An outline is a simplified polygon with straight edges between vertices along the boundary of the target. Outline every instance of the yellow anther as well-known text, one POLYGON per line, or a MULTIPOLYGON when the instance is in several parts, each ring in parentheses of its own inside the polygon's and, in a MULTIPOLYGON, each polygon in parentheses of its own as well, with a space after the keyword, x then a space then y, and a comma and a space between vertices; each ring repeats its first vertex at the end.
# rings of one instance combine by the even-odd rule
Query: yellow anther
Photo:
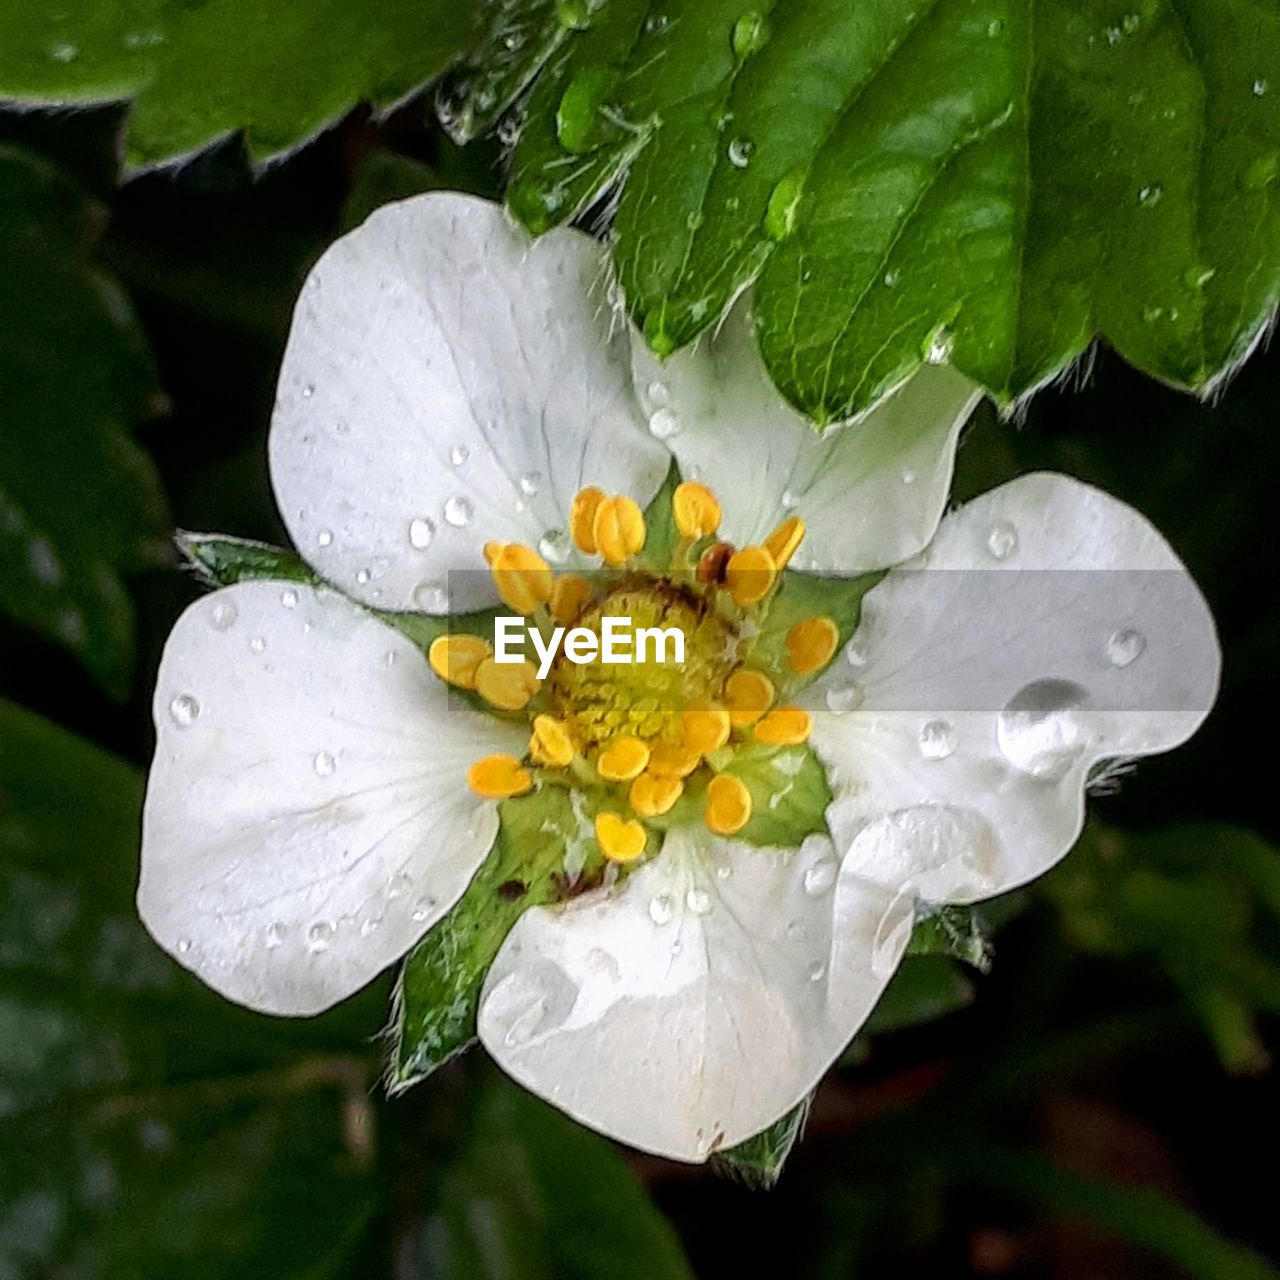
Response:
POLYGON ((532 776, 515 757, 503 753, 484 757, 472 763, 467 772, 467 782, 472 791, 485 798, 498 799, 519 795, 529 791, 533 784, 532 776))
POLYGON ((728 561, 725 570, 725 584, 736 604, 745 607, 756 603, 766 596, 776 580, 777 568, 771 553, 764 546, 749 546, 734 553, 728 561))
POLYGON ((634 736, 621 736, 613 740, 600 754, 596 762, 597 770, 605 780, 615 782, 630 781, 638 776, 645 768, 649 761, 650 749, 644 741, 634 736))
POLYGON ((660 776, 648 771, 642 773, 632 782, 628 797, 631 809, 641 817, 646 818, 667 813, 674 805, 682 793, 684 785, 680 778, 660 776))
POLYGON ((765 540, 764 545, 773 558, 779 572, 786 567, 805 536, 806 526, 801 518, 793 515, 784 519, 765 540))
POLYGON ((789 630, 785 639, 789 665, 797 674, 806 675, 818 671, 830 661, 839 643, 839 631, 835 622, 827 616, 814 616, 798 622, 789 630))
POLYGON ((659 742, 652 747, 647 768, 647 772, 657 777, 676 779, 683 779, 693 772, 701 762, 701 754, 678 744, 663 742, 659 742))
POLYGON ((489 566, 493 565, 495 560, 507 544, 497 541, 487 541, 483 547, 483 555, 486 562, 489 566))
POLYGON ((771 706, 775 697, 775 689, 768 677, 759 671, 740 669, 731 674, 725 684, 724 695, 733 727, 742 728, 755 723, 771 706))
POLYGON ((770 745, 787 746, 800 745, 807 741, 812 729, 812 718, 809 712, 795 706, 785 706, 773 710, 755 725, 754 734, 756 740, 770 745))
POLYGON ((697 540, 715 533, 721 521, 721 508, 719 502, 708 487, 696 481, 688 481, 678 485, 673 494, 673 518, 677 530, 684 539, 697 540))
MULTIPOLYGON (((498 544, 497 549, 489 561, 493 578, 499 594, 508 607, 525 616, 532 614, 538 607, 547 603, 551 596, 553 581, 552 573, 545 560, 529 547, 518 543, 498 544)), ((489 548, 492 544, 486 544, 486 558, 489 548)))
POLYGON ((722 704, 706 699, 700 699, 691 704, 682 712, 682 744, 686 750, 703 755, 716 750, 725 744, 730 734, 731 724, 728 710, 722 704))
POLYGON ((636 819, 626 819, 614 812, 602 811, 595 817, 595 833, 602 854, 613 862, 632 862, 644 852, 647 836, 644 826, 636 819))
POLYGON ((727 774, 719 774, 708 783, 707 793, 706 824, 712 832, 722 835, 731 835, 741 830, 749 821, 752 811, 752 799, 749 790, 740 779, 727 774))
POLYGON ((717 542, 711 546, 701 555, 696 570, 697 581, 708 585, 723 586, 728 563, 734 554, 734 547, 726 542, 717 542))
POLYGON ((570 531, 573 542, 582 551, 587 554, 593 554, 597 551, 594 533, 594 523, 597 510, 606 497, 603 490, 596 486, 587 486, 580 490, 573 499, 570 512, 570 531))
POLYGON ((549 602, 551 614, 555 621, 567 626, 575 622, 585 606, 593 597, 593 589, 590 582, 580 575, 567 573, 556 579, 553 585, 549 602))
POLYGON ((534 665, 526 659, 516 663, 497 663, 493 658, 487 658, 481 662, 476 670, 474 688, 491 706, 503 711, 518 711, 524 709, 539 686, 534 665))
POLYGON ((643 514, 636 501, 624 495, 615 495, 603 499, 596 508, 592 530, 592 538, 596 550, 608 565, 616 567, 621 565, 645 545, 646 531, 643 514))
POLYGON ((492 653, 491 645, 482 638, 464 633, 438 636, 431 644, 428 653, 429 664, 434 673, 448 683, 469 690, 475 689, 477 669, 492 653))
POLYGON ((566 724, 546 714, 535 716, 529 744, 529 754, 535 763, 552 768, 565 768, 571 763, 576 753, 573 740, 566 724))

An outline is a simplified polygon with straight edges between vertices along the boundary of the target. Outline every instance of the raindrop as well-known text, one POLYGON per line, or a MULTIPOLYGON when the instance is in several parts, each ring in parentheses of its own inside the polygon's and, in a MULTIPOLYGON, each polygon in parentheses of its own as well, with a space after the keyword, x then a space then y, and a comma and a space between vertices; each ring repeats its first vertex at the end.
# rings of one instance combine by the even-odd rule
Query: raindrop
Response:
POLYGON ((1144 207, 1151 207, 1157 204, 1162 198, 1164 189, 1162 183, 1156 182, 1142 187, 1138 194, 1138 203, 1144 207))
POLYGON ((909 485, 914 484, 917 479, 917 472, 911 468, 903 468, 900 473, 901 482, 905 485, 909 485))
POLYGON ((987 24, 986 32, 988 36, 994 38, 999 36, 1004 31, 1004 22, 1000 19, 993 19, 987 24))
POLYGON ((439 612, 446 608, 448 600, 448 594, 446 588, 438 581, 423 580, 414 587, 412 593, 412 599, 417 606, 427 612, 439 612))
POLYGON ((316 754, 313 760, 313 768, 317 775, 323 777, 332 775, 336 768, 336 759, 331 753, 323 751, 316 754))
POLYGON ((328 547, 333 544, 334 536, 331 530, 326 529, 320 531, 317 536, 317 543, 322 548, 328 547))
POLYGON ((1252 87, 1252 92, 1254 96, 1259 97, 1265 96, 1269 87, 1269 82, 1264 76, 1254 80, 1252 87))
POLYGON ((691 888, 686 895, 686 904, 688 908, 694 915, 703 916, 709 913, 711 909, 711 897, 708 892, 700 888, 691 888))
POLYGON ((567 560, 569 553, 569 539, 567 533, 561 529, 554 529, 546 532, 539 541, 538 548, 540 555, 551 564, 562 564, 567 560))
POLYGON ((1245 169, 1242 180, 1246 189, 1259 190, 1269 186, 1275 179, 1280 168, 1280 152, 1273 151, 1262 154, 1245 169))
POLYGON ((990 527, 986 536, 986 549, 993 559, 1000 561, 1008 560, 1016 551, 1018 544, 1018 534, 1013 524, 1005 520, 997 520, 990 527))
POLYGON ((1142 316, 1143 321, 1148 324, 1153 324, 1160 320, 1164 314, 1164 308, 1158 306, 1150 305, 1143 308, 1142 316))
POLYGON ((249 644, 250 651, 256 654, 261 654, 266 649, 266 642, 264 637, 258 636, 251 638, 249 644))
POLYGON ((652 381, 647 388, 648 399, 656 406, 662 407, 668 403, 670 398, 670 392, 666 383, 659 381, 652 381))
POLYGON ((301 392, 303 398, 309 399, 313 397, 316 389, 314 384, 307 384, 302 387, 301 392))
POLYGON ((408 538, 411 546, 417 550, 424 550, 430 546, 435 533, 436 526, 431 519, 424 517, 419 517, 410 521, 408 528, 408 538))
POLYGON ((473 505, 467 497, 459 495, 449 498, 445 503, 443 509, 444 518, 448 524, 456 528, 465 527, 469 522, 473 513, 473 505))
POLYGON ((49 50, 49 57, 54 61, 66 64, 75 60, 79 55, 79 50, 76 45, 64 42, 52 45, 49 50))
POLYGON ((882 278, 884 286, 891 289, 896 287, 900 280, 900 271, 891 268, 885 272, 882 278))
POLYGON ((1078 713, 1089 696, 1083 688, 1073 682, 1056 678, 1046 678, 1027 685, 1014 695, 1000 712, 997 721, 997 740, 1000 750, 1015 767, 1031 776, 1046 780, 1055 780, 1065 773, 1083 749, 1083 727, 1078 713))
POLYGON ((231 600, 221 600, 214 604, 209 613, 209 621, 212 628, 217 631, 226 631, 234 625, 238 612, 236 605, 231 600))
POLYGON ((814 961, 808 967, 806 972, 809 980, 816 983, 822 980, 826 974, 826 966, 824 962, 820 961, 814 961))
POLYGON ((855 638, 847 644, 845 651, 845 657, 848 664, 855 668, 861 668, 865 666, 868 658, 858 644, 855 638))
POLYGON ((450 452, 450 460, 454 466, 461 466, 466 462, 469 456, 469 450, 467 446, 459 444, 453 447, 450 452))
POLYGON ((395 900, 408 894, 412 888, 412 883, 409 877, 401 872, 391 876, 387 882, 386 893, 388 900, 395 900))
POLYGON ((781 504, 784 509, 790 510, 795 508, 799 503, 799 496, 789 489, 784 489, 780 499, 781 504))
POLYGON ((731 35, 731 46, 736 57, 745 59, 763 48, 770 38, 771 32, 768 20, 760 12, 750 11, 738 18, 733 27, 731 35))
POLYGON ((196 721, 200 713, 200 705, 195 697, 187 693, 183 693, 174 697, 169 704, 169 711, 170 717, 174 724, 181 728, 189 727, 196 721))
POLYGON ((191 951, 193 944, 191 938, 182 938, 177 941, 176 948, 179 953, 185 955, 191 951))
POLYGON ((288 930, 287 925, 281 921, 273 921, 265 931, 264 942, 267 949, 273 950, 279 948, 285 940, 288 930))
POLYGON ((926 362, 932 365, 940 365, 946 363, 950 358, 954 342, 953 333, 945 326, 941 326, 928 337, 925 343, 923 352, 926 362))
POLYGON ((729 142, 726 153, 729 161, 735 168, 744 169, 748 166, 755 151, 755 145, 753 141, 743 136, 737 136, 729 142))
POLYGON ((1200 266, 1191 266, 1184 274, 1184 281, 1190 288, 1202 289, 1211 281, 1216 274, 1216 268, 1200 266))
POLYGON ((367 585, 371 578, 371 572, 366 568, 361 568, 356 575, 356 581, 358 585, 367 585))
POLYGON ((518 483, 521 493, 527 497, 533 497, 537 495, 541 481, 541 474, 535 471, 527 473, 519 477, 518 483))
POLYGON ((827 893, 836 882, 837 868, 834 858, 823 856, 811 863, 806 869, 803 875, 803 886, 805 893, 811 897, 820 897, 827 893))
POLYGON ((664 14, 659 13, 650 15, 646 18, 644 26, 647 33, 656 35, 661 34, 666 31, 670 21, 668 16, 664 14))
POLYGON ((649 915, 654 924, 661 926, 670 922, 674 914, 674 908, 670 896, 665 894, 658 894, 651 899, 648 908, 649 915))
POLYGON ((944 719, 934 719, 925 723, 920 730, 918 739, 920 752, 925 759, 938 760, 947 758, 954 752, 957 742, 957 736, 954 724, 944 719))
POLYGON ((381 923, 381 917, 369 916, 362 921, 359 927, 359 935, 363 938, 367 938, 377 931, 381 923))
POLYGON ((437 900, 429 896, 424 896, 415 902, 411 911, 411 920, 416 923, 422 923, 429 919, 437 906, 437 900))
POLYGON ((1108 639, 1106 645, 1107 659, 1112 666, 1119 668, 1127 667, 1143 654, 1147 645, 1146 638, 1142 632, 1133 628, 1126 628, 1115 631, 1108 639))
POLYGON ((865 692, 861 685, 855 681, 844 681, 830 687, 826 694, 826 706, 834 715, 844 715, 856 710, 865 700, 865 692))
POLYGON ((280 594, 280 604, 286 609, 294 609, 297 605, 299 601, 299 597, 297 591, 291 588, 287 588, 280 594))
POLYGON ((318 921, 309 928, 307 935, 307 944, 310 951, 318 953, 327 950, 335 934, 335 928, 331 923, 324 921, 318 921))
POLYGON ((664 407, 656 410, 649 418, 649 430, 656 439, 667 440, 678 434, 680 429, 680 421, 678 416, 672 409, 664 407))

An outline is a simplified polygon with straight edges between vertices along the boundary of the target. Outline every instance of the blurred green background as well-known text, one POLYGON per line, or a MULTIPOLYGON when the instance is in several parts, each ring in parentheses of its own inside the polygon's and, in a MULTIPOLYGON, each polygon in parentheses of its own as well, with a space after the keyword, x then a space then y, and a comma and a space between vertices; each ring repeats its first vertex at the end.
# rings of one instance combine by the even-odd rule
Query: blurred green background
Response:
POLYGON ((499 194, 502 162, 495 143, 453 148, 414 102, 377 126, 360 114, 256 177, 230 141, 174 171, 118 182, 119 111, 0 114, 0 1280, 21 1277, 494 1277, 645 1278, 757 1274, 777 1266, 802 1277, 1204 1277, 1239 1280, 1276 1275, 1275 1092, 1267 1048, 1280 1002, 1280 887, 1274 781, 1280 608, 1274 579, 1279 357, 1262 351, 1211 405, 1159 387, 1104 352, 1009 423, 980 409, 961 449, 957 499, 1033 467, 1059 468, 1104 486, 1151 517, 1185 559, 1214 606, 1227 656, 1223 695, 1207 726, 1186 748, 1109 783, 1079 849, 1045 882, 988 910, 996 958, 988 976, 941 955, 911 957, 871 1023, 817 1095, 805 1134, 774 1191, 755 1190, 730 1171, 679 1166, 617 1150, 508 1085, 477 1051, 394 1103, 378 1090, 386 980, 320 1020, 285 1024, 230 1008, 179 971, 146 938, 132 912, 140 790, 151 746, 149 687, 168 628, 198 588, 178 567, 168 536, 177 527, 284 541, 268 490, 264 440, 293 297, 308 266, 331 239, 383 201, 436 185, 499 194))

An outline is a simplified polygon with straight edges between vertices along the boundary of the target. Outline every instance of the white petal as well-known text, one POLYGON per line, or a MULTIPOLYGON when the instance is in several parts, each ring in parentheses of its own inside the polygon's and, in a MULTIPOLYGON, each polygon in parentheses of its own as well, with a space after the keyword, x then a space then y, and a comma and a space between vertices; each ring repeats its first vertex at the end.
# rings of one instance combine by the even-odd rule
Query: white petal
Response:
POLYGON ((408 640, 335 593, 281 583, 254 582, 219 591, 193 604, 179 619, 165 647, 154 699, 157 746, 144 808, 139 910, 156 941, 220 993, 258 1010, 295 1015, 315 1013, 354 992, 407 950, 459 897, 491 846, 498 824, 496 808, 467 791, 464 772, 471 761, 488 752, 523 748, 517 730, 474 711, 449 694, 408 640))
POLYGON ((634 1147, 680 1160, 699 1161, 764 1129, 807 1095, 863 1022, 892 974, 910 934, 913 902, 837 870, 831 843, 818 837, 791 851, 762 849, 679 830, 670 835, 657 859, 637 869, 618 889, 585 895, 561 907, 526 911, 510 934, 487 977, 479 1015, 479 1036, 501 1066, 518 1081, 582 1122, 634 1147))
POLYGON ((719 496, 724 514, 722 535, 737 546, 760 541, 788 514, 802 515, 809 531, 794 566, 825 572, 851 572, 886 567, 916 554, 932 537, 947 500, 959 431, 981 396, 977 386, 947 366, 926 366, 891 397, 860 420, 818 433, 813 424, 788 405, 774 388, 758 352, 747 298, 739 299, 716 334, 660 363, 639 341, 632 345, 636 387, 656 429, 665 435, 685 478, 701 479, 719 496))
POLYGON ((432 193, 385 207, 326 251, 302 290, 284 359, 270 439, 271 474, 283 519, 304 558, 354 598, 386 608, 445 612, 443 588, 452 585, 453 609, 473 608, 491 599, 481 547, 489 539, 547 545, 553 560, 568 543, 560 536, 573 493, 590 482, 648 502, 665 477, 670 455, 646 431, 631 385, 625 326, 615 325, 605 292, 606 260, 602 246, 576 231, 556 230, 534 243, 507 221, 498 205, 458 194, 432 193))
POLYGON ((832 773, 836 799, 827 815, 835 838, 859 871, 883 884, 910 885, 932 900, 971 901, 1005 891, 1044 872, 1071 848, 1083 824, 1084 788, 1091 768, 1101 760, 1142 756, 1170 749, 1193 734, 1215 701, 1221 660, 1213 621, 1202 595, 1166 542, 1139 513, 1098 490, 1062 476, 1041 474, 1022 477, 973 501, 944 521, 919 570, 894 570, 865 599, 862 624, 849 649, 805 696, 815 713, 813 745, 832 773))

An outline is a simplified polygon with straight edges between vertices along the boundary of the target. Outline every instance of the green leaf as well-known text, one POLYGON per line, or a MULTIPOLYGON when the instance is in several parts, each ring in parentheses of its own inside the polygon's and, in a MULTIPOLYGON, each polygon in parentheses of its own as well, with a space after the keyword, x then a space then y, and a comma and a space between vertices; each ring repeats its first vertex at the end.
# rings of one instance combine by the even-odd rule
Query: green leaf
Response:
POLYGON ((774 1186, 781 1176, 784 1164, 801 1135, 812 1100, 811 1095, 764 1131, 735 1146, 715 1154, 711 1162, 717 1170, 738 1178, 753 1189, 768 1189, 774 1186))
POLYGON ((1280 295, 1280 148, 1280 13, 1253 0, 1041 0, 886 0, 867 6, 840 0, 677 0, 659 5, 616 0, 589 30, 564 42, 534 89, 513 165, 510 207, 535 232, 576 215, 624 170, 628 172, 614 226, 615 262, 632 313, 660 355, 682 346, 714 322, 744 285, 756 280, 755 313, 764 357, 783 394, 821 422, 868 408, 930 355, 950 360, 1007 404, 1029 393, 1103 336, 1138 368, 1204 393, 1248 353, 1280 295), (566 139, 563 119, 580 86, 598 84, 592 128, 578 121, 566 139))
POLYGON ((963 905, 943 905, 930 908, 928 913, 917 918, 906 952, 908 956, 942 955, 960 959, 984 974, 991 968, 992 947, 987 926, 983 918, 975 908, 963 905))
POLYGON ((923 1024, 965 1007, 973 1001, 974 993, 973 984, 947 954, 909 954, 905 956, 860 1033, 872 1036, 923 1024))
POLYGON ((203 0, 199 3, 175 3, 170 0, 129 0, 105 7, 92 0, 74 0, 52 7, 34 0, 18 0, 0 12, 0 99, 27 105, 69 105, 130 100, 125 159, 133 167, 177 162, 229 135, 242 132, 253 160, 263 162, 296 148, 362 101, 384 112, 409 97, 466 50, 477 36, 481 5, 471 2, 425 4, 391 0, 372 10, 340 0, 308 0, 264 5, 247 0, 203 0))
POLYGON ((752 796, 753 809, 749 821, 737 834, 736 838, 756 845, 795 848, 809 835, 827 833, 825 813, 832 799, 826 772, 811 749, 805 746, 782 748, 753 743, 737 749, 721 772, 740 778, 752 796))
POLYGON ((116 284, 93 266, 90 255, 103 214, 66 175, 32 153, 0 145, 0 385, 0 441, 0 609, 74 653, 110 695, 124 697, 133 675, 135 619, 122 577, 164 560, 168 521, 158 474, 130 433, 163 405, 147 344, 126 299, 116 284))
POLYGON ((527 796, 501 802, 501 824, 493 849, 457 904, 412 951, 402 967, 393 1001, 388 1086, 395 1093, 414 1085, 466 1048, 475 1037, 476 1016, 483 980, 508 933, 525 910, 562 899, 590 884, 600 869, 594 840, 586 835, 569 790, 548 785, 527 796), (570 884, 563 871, 575 858, 582 863, 576 882, 570 884))
POLYGON ((411 1268, 404 1273, 430 1280, 691 1280, 692 1275, 672 1228, 656 1210, 638 1179, 608 1143, 498 1076, 490 1075, 471 1118, 469 1138, 440 1173, 439 1185, 425 1225, 405 1253, 411 1268))

